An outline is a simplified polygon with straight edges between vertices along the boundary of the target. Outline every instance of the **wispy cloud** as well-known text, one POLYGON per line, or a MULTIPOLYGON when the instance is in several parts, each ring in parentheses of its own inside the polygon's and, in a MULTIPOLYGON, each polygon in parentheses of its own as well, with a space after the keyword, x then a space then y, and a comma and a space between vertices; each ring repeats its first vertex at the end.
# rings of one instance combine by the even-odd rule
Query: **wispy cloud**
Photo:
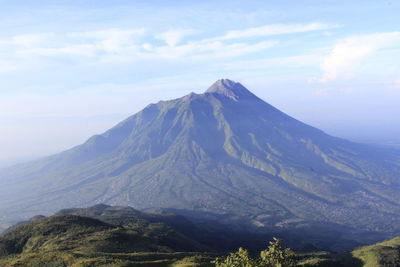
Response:
POLYGON ((120 29, 110 29, 79 33, 74 33, 68 34, 68 37, 76 38, 80 39, 84 42, 89 42, 93 45, 94 49, 96 49, 111 52, 117 52, 123 50, 140 41, 140 37, 146 33, 146 30, 142 28, 138 29, 130 29, 126 30, 120 29))
POLYGON ((48 38, 51 34, 49 33, 42 33, 38 34, 25 34, 12 36, 11 38, 7 39, 0 40, 0 46, 8 45, 12 46, 27 47, 33 47, 40 44, 44 43, 48 38))
POLYGON ((166 44, 170 46, 174 46, 178 44, 185 36, 191 35, 196 33, 198 31, 191 29, 172 29, 157 35, 155 37, 164 41, 165 41, 166 44))
POLYGON ((202 60, 208 60, 212 58, 234 57, 257 52, 263 50, 273 47, 277 43, 273 41, 265 41, 252 44, 242 42, 240 43, 235 43, 227 44, 219 41, 207 42, 206 43, 199 41, 201 42, 191 42, 178 46, 165 46, 157 47, 147 53, 148 56, 156 57, 160 57, 168 59, 189 59, 187 58, 202 60))
POLYGON ((355 36, 344 39, 340 41, 331 49, 329 54, 325 58, 321 66, 323 72, 323 76, 319 81, 324 82, 335 79, 342 75, 353 72, 357 65, 370 55, 393 44, 398 45, 400 44, 400 32, 389 32, 385 33, 379 33, 355 36))
POLYGON ((9 38, 0 39, 0 73, 6 73, 18 71, 23 70, 32 65, 28 60, 26 60, 25 56, 19 53, 25 50, 29 50, 34 48, 45 44, 48 39, 51 35, 50 33, 41 33, 39 34, 28 34, 16 35, 9 38))
POLYGON ((26 49, 17 50, 16 54, 23 56, 29 56, 34 55, 50 57, 55 56, 62 56, 66 55, 73 56, 82 56, 91 57, 109 54, 114 54, 125 53, 127 50, 136 48, 141 36, 145 33, 145 29, 132 29, 128 30, 116 29, 107 29, 95 31, 70 33, 63 35, 62 34, 57 36, 53 33, 53 39, 46 43, 42 43, 38 45, 31 45, 26 49))
POLYGON ((248 38, 255 37, 296 33, 329 29, 336 27, 336 25, 317 23, 307 24, 274 24, 240 30, 232 30, 213 38, 205 38, 198 40, 186 37, 197 34, 195 29, 173 29, 154 35, 150 30, 143 28, 126 29, 114 28, 91 31, 63 33, 50 33, 18 35, 0 41, 0 72, 18 70, 7 66, 17 59, 23 59, 27 61, 32 57, 34 62, 51 63, 51 59, 57 57, 68 57, 67 62, 79 62, 80 60, 103 63, 124 63, 147 59, 178 59, 209 60, 215 58, 223 58, 236 57, 261 51, 276 46, 279 40, 247 40, 248 38), (165 42, 160 44, 155 40, 160 39, 165 42))
POLYGON ((225 69, 244 69, 249 70, 271 68, 282 67, 287 68, 298 67, 317 66, 321 61, 321 55, 316 53, 314 54, 306 54, 293 56, 266 58, 251 60, 242 60, 225 63, 222 63, 221 66, 225 69))
MULTIPOLYGON (((87 32, 79 32, 64 34, 22 35, 13 37, 6 40, 0 40, 0 45, 6 45, 5 53, 10 61, 12 61, 12 57, 20 59, 28 59, 34 57, 36 62, 38 62, 38 57, 43 57, 43 60, 56 57, 68 57, 68 62, 73 62, 74 58, 78 60, 81 59, 87 62, 88 59, 95 62, 106 63, 124 63, 148 59, 183 59, 208 60, 214 58, 235 57, 256 52, 273 47, 278 41, 270 41, 248 42, 244 41, 236 42, 226 42, 222 40, 218 40, 204 39, 195 41, 189 40, 182 42, 184 37, 195 33, 195 31, 190 29, 180 30, 182 29, 170 30, 163 33, 154 35, 150 34, 144 29, 107 29, 87 32), (165 41, 165 45, 154 42, 154 39, 161 39, 165 41)), ((1 64, 0 71, 11 70, 5 67, 6 64, 1 64)), ((0 63, 6 59, 0 55, 0 63)))
POLYGON ((309 24, 278 24, 266 25, 258 27, 254 27, 241 30, 233 30, 229 31, 225 34, 219 37, 213 39, 223 40, 245 38, 278 35, 300 33, 337 28, 338 25, 325 24, 321 23, 311 23, 309 24))

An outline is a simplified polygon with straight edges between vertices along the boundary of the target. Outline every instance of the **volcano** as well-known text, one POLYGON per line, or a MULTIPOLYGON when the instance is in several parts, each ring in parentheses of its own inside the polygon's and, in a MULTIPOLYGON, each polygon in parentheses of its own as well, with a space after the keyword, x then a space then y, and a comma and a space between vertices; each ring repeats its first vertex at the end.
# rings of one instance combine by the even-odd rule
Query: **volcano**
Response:
POLYGON ((398 151, 361 144, 334 137, 292 118, 256 96, 239 83, 226 79, 220 79, 202 94, 192 93, 181 98, 152 104, 102 134, 91 137, 84 143, 64 152, 43 159, 9 168, 0 172, 0 212, 5 219, 53 212, 62 208, 87 206, 103 203, 114 205, 131 206, 139 210, 170 209, 190 214, 219 215, 227 223, 237 220, 244 221, 255 227, 285 227, 306 222, 321 222, 380 232, 400 232, 400 155, 398 151))

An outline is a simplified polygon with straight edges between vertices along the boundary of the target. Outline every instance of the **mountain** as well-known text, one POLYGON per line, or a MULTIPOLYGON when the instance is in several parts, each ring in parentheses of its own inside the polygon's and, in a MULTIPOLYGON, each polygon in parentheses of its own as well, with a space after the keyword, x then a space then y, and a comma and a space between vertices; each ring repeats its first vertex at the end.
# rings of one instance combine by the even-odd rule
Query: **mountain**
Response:
POLYGON ((141 210, 170 210, 198 220, 218 218, 221 223, 238 225, 257 231, 269 231, 273 229, 298 229, 305 225, 324 225, 328 228, 351 228, 354 235, 362 231, 371 231, 392 235, 400 232, 400 154, 398 150, 355 143, 328 135, 285 114, 256 96, 239 83, 224 79, 216 82, 202 94, 192 93, 181 98, 149 105, 141 111, 102 134, 93 136, 83 144, 56 155, 0 171, 0 220, 8 222, 37 214, 49 214, 62 208, 87 206, 103 203, 115 205, 131 206, 141 210))

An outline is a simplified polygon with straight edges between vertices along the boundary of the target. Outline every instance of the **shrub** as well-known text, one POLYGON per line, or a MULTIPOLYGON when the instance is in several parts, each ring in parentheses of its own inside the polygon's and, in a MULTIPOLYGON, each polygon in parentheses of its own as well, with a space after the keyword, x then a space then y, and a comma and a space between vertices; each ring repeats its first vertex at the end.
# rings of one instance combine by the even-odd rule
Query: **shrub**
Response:
POLYGON ((259 257, 255 259, 252 258, 249 253, 246 249, 240 248, 237 252, 231 253, 225 258, 217 258, 214 262, 216 267, 292 267, 296 266, 294 254, 290 249, 283 247, 281 239, 273 238, 273 241, 269 242, 269 245, 266 250, 261 251, 259 257))

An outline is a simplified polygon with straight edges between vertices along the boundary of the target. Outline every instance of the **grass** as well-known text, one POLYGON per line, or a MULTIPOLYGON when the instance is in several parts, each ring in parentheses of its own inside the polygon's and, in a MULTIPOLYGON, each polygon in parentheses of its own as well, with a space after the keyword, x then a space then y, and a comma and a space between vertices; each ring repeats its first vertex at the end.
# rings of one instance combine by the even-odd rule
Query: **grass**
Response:
POLYGON ((164 253, 90 253, 68 252, 49 252, 45 253, 28 253, 8 256, 4 258, 0 259, 0 266, 20 266, 41 267, 45 266, 54 267, 74 266, 78 267, 111 266, 173 266, 177 267, 190 266, 211 266, 210 261, 216 256, 212 254, 202 253, 203 254, 186 252, 164 253))
POLYGON ((365 267, 386 266, 400 266, 400 237, 391 239, 373 245, 367 246, 362 247, 354 250, 353 255, 363 261, 365 267))
MULTIPOLYGON (((211 254, 187 251, 202 251, 203 246, 179 233, 170 227, 162 223, 150 223, 143 219, 132 218, 123 225, 116 225, 93 218, 67 214, 58 214, 20 225, 14 228, 0 236, 0 266, 60 267, 71 266, 172 266, 207 266, 214 256, 211 254)), ((119 217, 115 215, 113 219, 119 217)))

